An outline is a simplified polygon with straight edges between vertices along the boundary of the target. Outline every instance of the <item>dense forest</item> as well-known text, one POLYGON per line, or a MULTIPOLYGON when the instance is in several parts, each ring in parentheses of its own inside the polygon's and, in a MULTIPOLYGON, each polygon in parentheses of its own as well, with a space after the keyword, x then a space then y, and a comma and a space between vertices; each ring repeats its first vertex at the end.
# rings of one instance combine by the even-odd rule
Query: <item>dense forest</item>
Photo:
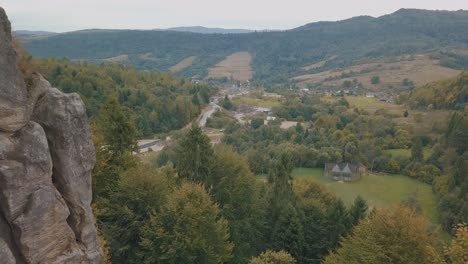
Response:
MULTIPOLYGON (((119 130, 101 132, 100 126, 108 127, 116 121, 121 128, 131 126, 130 121, 117 118, 106 118, 107 123, 96 124, 95 138, 99 153, 94 175, 95 210, 106 251, 113 263, 374 263, 463 263, 466 257, 466 251, 463 247, 467 240, 468 230, 465 225, 450 225, 455 236, 450 246, 442 249, 435 229, 418 212, 414 202, 387 209, 375 208, 370 210, 366 201, 358 196, 349 208, 342 201, 319 184, 308 180, 292 180, 291 171, 297 161, 297 157, 292 148, 278 147, 270 158, 266 181, 258 181, 249 168, 249 162, 231 146, 223 144, 212 147, 207 136, 196 125, 187 131, 152 164, 143 163, 127 154, 134 143, 130 134, 121 135, 119 130), (112 144, 116 146, 109 149, 98 147, 112 144), (126 139, 122 141, 110 141, 111 138, 126 139)), ((120 108, 116 106, 111 109, 105 108, 101 114, 108 117, 117 116, 120 108)), ((456 197, 451 197, 452 204, 461 205, 463 201, 456 197)), ((466 219, 466 215, 453 220, 458 223, 466 219)))
POLYGON ((257 32, 241 34, 199 34, 187 32, 125 30, 87 30, 65 33, 28 41, 24 45, 34 56, 45 57, 66 57, 70 59, 96 61, 121 55, 129 56, 123 63, 132 65, 140 69, 161 70, 165 71, 185 58, 195 56, 194 63, 179 73, 181 76, 202 78, 207 75, 208 69, 232 53, 240 51, 250 52, 254 57, 252 64, 255 74, 254 79, 272 84, 287 83, 291 77, 302 74, 313 73, 348 66, 367 59, 411 54, 430 53, 437 57, 443 65, 454 68, 463 68, 467 66, 468 59, 465 53, 457 51, 468 48, 468 39, 466 33, 468 26, 468 11, 434 11, 402 9, 394 13, 376 18, 361 16, 337 22, 321 22, 309 24, 292 30, 267 32, 257 32), (328 61, 320 67, 306 70, 301 67, 332 58, 336 58, 328 61))
POLYGON ((161 133, 180 128, 184 126, 199 115, 202 107, 209 102, 209 98, 215 90, 207 86, 193 84, 189 81, 163 73, 138 71, 131 67, 115 64, 106 64, 96 65, 85 63, 73 63, 66 59, 39 59, 28 57, 31 66, 42 74, 54 86, 65 92, 77 92, 86 104, 88 116, 94 119, 104 103, 110 100, 115 100, 121 105, 136 127, 140 136, 151 136, 157 133, 161 133))

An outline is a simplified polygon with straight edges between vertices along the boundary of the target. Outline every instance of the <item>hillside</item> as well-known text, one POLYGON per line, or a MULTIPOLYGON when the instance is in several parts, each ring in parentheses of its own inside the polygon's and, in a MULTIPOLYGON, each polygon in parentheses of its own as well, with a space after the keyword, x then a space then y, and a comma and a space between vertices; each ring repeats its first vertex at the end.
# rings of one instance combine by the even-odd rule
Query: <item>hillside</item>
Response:
POLYGON ((411 108, 421 108, 442 109, 463 110, 468 102, 468 72, 465 71, 456 77, 434 82, 418 87, 410 93, 408 103, 411 108))
POLYGON ((186 80, 178 78, 166 73, 140 72, 131 67, 114 64, 94 65, 83 63, 72 63, 68 60, 46 59, 32 59, 31 63, 33 68, 45 76, 53 86, 67 93, 76 92, 81 96, 86 106, 88 116, 94 119, 105 104, 112 99, 117 99, 130 117, 141 136, 151 136, 157 133, 165 132, 183 127, 198 115, 213 93, 213 89, 207 86, 193 84, 186 80))
POLYGON ((403 9, 391 14, 376 18, 366 16, 358 17, 336 22, 320 22, 285 31, 247 33, 243 34, 202 34, 189 32, 130 30, 85 30, 60 34, 27 41, 24 45, 34 56, 45 57, 67 57, 73 60, 86 60, 100 62, 104 59, 120 57, 119 63, 129 64, 141 69, 161 70, 165 71, 187 58, 193 58, 189 65, 178 71, 179 76, 188 77, 205 78, 212 67, 224 60, 230 55, 237 52, 249 52, 253 58, 250 66, 254 73, 253 79, 269 83, 291 83, 302 82, 291 78, 311 74, 315 74, 334 69, 344 69, 353 65, 367 63, 385 58, 397 59, 402 55, 412 55, 425 54, 438 61, 440 66, 461 69, 468 67, 468 11, 435 11, 403 9), (316 67, 306 67, 312 65, 316 67))

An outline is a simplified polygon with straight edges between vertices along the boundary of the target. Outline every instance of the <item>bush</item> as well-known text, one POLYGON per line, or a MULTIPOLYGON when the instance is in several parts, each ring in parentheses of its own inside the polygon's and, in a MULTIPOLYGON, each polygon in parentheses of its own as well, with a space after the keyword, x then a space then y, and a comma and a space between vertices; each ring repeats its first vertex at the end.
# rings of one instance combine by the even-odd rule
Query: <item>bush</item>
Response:
POLYGON ((251 126, 253 129, 257 129, 263 125, 264 123, 264 122, 263 118, 255 118, 251 120, 251 126))
POLYGON ((375 85, 380 83, 380 77, 378 76, 373 76, 371 79, 371 83, 375 85))

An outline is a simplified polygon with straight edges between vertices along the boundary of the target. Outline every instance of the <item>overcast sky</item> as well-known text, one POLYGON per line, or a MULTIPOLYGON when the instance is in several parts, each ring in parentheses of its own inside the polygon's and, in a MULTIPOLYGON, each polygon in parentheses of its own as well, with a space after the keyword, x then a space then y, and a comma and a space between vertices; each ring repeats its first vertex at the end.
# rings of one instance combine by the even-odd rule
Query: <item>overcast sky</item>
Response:
POLYGON ((453 10, 468 9, 468 0, 320 0, 212 0, 44 0, 0 0, 0 6, 5 8, 15 30, 23 29, 61 32, 81 29, 102 28, 148 29, 198 25, 212 27, 260 29, 287 29, 296 27, 307 23, 319 21, 336 21, 359 15, 379 16, 393 12, 401 8, 411 8, 453 10))

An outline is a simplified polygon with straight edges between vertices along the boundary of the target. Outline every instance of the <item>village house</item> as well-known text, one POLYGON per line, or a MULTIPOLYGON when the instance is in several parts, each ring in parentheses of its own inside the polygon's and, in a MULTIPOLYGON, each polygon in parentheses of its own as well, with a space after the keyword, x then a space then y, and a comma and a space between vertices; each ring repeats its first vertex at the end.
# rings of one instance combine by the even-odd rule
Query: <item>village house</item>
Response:
POLYGON ((367 171, 365 166, 361 164, 345 163, 340 164, 336 163, 326 163, 324 169, 323 175, 327 178, 333 179, 339 181, 354 181, 359 180, 362 175, 367 171))

